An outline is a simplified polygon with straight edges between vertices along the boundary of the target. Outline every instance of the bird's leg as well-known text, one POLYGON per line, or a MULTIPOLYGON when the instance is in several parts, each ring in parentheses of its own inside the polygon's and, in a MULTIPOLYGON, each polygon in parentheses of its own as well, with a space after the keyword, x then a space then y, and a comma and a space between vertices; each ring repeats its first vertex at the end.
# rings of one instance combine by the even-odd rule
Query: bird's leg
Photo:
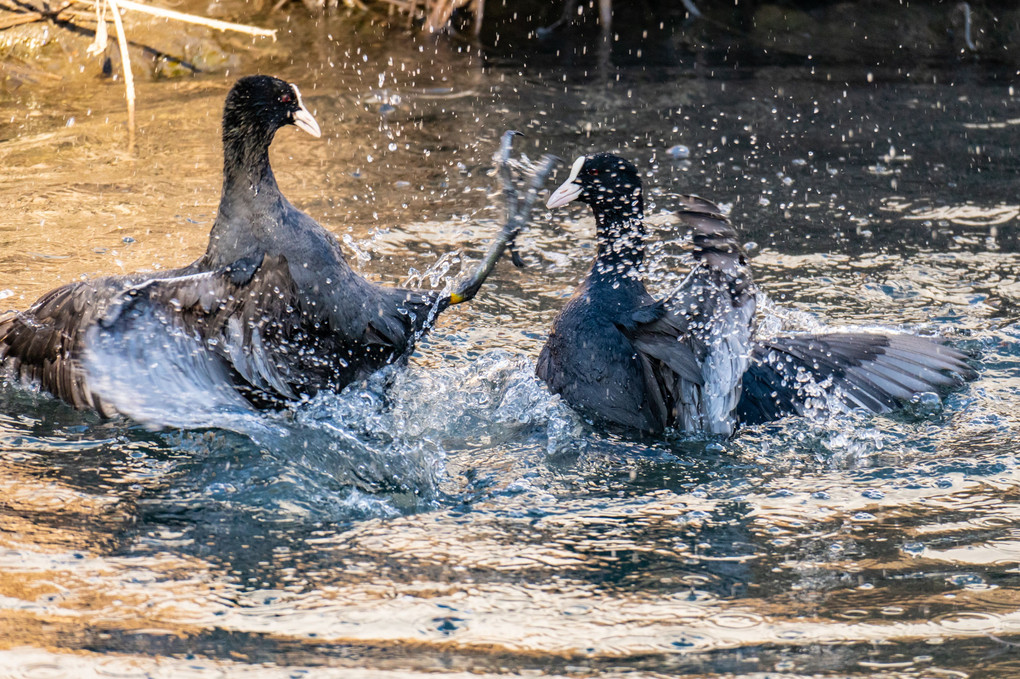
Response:
MULTIPOLYGON (((513 138, 521 133, 512 130, 504 133, 501 139, 500 150, 498 157, 498 173, 503 190, 506 213, 506 223, 510 223, 519 210, 519 197, 516 185, 513 178, 510 160, 511 155, 513 138)), ((515 243, 512 237, 505 247, 511 256, 511 260, 516 267, 523 268, 524 263, 515 249, 515 243)))
MULTIPOLYGON (((510 160, 512 138, 520 133, 508 131, 502 137, 498 159, 499 167, 498 172, 502 183, 507 213, 504 225, 490 246, 485 256, 471 276, 457 285, 455 292, 451 293, 448 303, 457 304, 472 299, 493 269, 505 250, 513 244, 514 240, 529 220, 539 191, 551 172, 557 158, 549 154, 544 154, 538 164, 527 172, 529 178, 527 191, 522 204, 511 173, 510 160)), ((515 257, 515 265, 519 263, 519 257, 515 257)))

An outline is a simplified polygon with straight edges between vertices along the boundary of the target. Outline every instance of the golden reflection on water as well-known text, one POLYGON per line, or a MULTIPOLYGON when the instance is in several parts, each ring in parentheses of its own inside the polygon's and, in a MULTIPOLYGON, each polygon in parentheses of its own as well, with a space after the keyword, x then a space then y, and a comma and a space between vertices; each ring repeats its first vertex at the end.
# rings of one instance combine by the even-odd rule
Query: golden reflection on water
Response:
MULTIPOLYGON (((140 89, 138 142, 133 156, 122 151, 121 127, 93 111, 108 102, 96 92, 83 92, 74 110, 59 107, 51 131, 9 139, 0 144, 8 209, 0 223, 0 290, 11 291, 7 304, 27 305, 45 290, 77 278, 171 268, 191 262, 204 252, 219 198, 222 163, 219 119, 228 82, 219 79, 177 82, 161 87, 150 83, 140 89)), ((318 112, 325 138, 315 141, 289 127, 279 131, 270 156, 284 194, 338 234, 352 233, 356 242, 367 238, 378 260, 374 265, 355 263, 367 276, 405 277, 409 268, 426 269, 440 253, 459 247, 472 234, 478 248, 491 234, 456 227, 457 222, 421 220, 440 206, 444 217, 450 217, 450 207, 465 211, 457 220, 472 220, 481 209, 496 217, 487 195, 494 184, 486 175, 490 164, 457 173, 450 181, 447 171, 416 167, 415 151, 394 153, 366 150, 366 139, 351 136, 352 130, 369 122, 339 120, 345 101, 318 112), (442 198, 449 182, 457 184, 456 201, 442 198), (408 204, 403 216, 393 206, 402 200, 408 204), (370 165, 364 159, 373 152, 380 156, 370 165), (385 209, 386 219, 398 222, 379 221, 379 209, 385 209), (386 236, 372 235, 381 228, 386 236)), ((0 118, 16 110, 0 106, 0 118)), ((495 138, 488 143, 487 155, 496 148, 495 138)), ((314 109, 315 95, 307 96, 314 109)))
MULTIPOLYGON (((649 591, 600 584, 587 578, 621 560, 640 557, 679 559, 689 567, 705 558, 663 538, 678 531, 677 518, 698 511, 711 515, 718 503, 662 491, 641 498, 577 500, 571 511, 542 519, 490 522, 484 506, 466 520, 444 514, 365 522, 350 530, 310 542, 316 549, 357 554, 355 565, 338 572, 322 572, 309 583, 293 588, 257 588, 220 573, 215 565, 166 553, 147 557, 96 554, 85 533, 55 527, 41 532, 22 522, 3 519, 4 544, 0 550, 0 597, 11 604, 0 622, 4 650, 35 644, 41 634, 80 634, 89 629, 189 637, 222 630, 311 643, 391 645, 488 653, 544 654, 593 657, 674 652, 680 639, 691 652, 770 644, 909 641, 1020 634, 1017 594, 1010 588, 963 589, 951 595, 899 598, 879 587, 841 589, 835 599, 806 618, 800 605, 781 596, 724 598, 679 582, 649 591), (454 623, 447 631, 436 623, 445 613, 454 623)), ((983 484, 960 482, 947 497, 938 487, 917 489, 876 501, 862 497, 859 489, 828 486, 829 499, 812 502, 806 490, 780 496, 754 495, 746 498, 749 534, 771 538, 781 534, 764 529, 799 522, 798 540, 831 540, 847 522, 870 525, 871 540, 910 540, 923 533, 975 530, 975 526, 934 523, 888 531, 877 528, 911 508, 933 505, 948 511, 1007 509, 1000 500, 974 494, 983 484), (854 518, 862 510, 871 513, 871 519, 854 518)), ((914 556, 850 562, 777 559, 766 551, 732 560, 752 568, 797 573, 818 569, 859 573, 864 584, 882 571, 910 572, 932 559, 979 565, 1016 565, 1016 541, 994 541, 951 550, 926 549, 914 556)), ((65 495, 65 516, 71 525, 97 510, 65 495)), ((1016 483, 1016 469, 1000 480, 1016 483)))
POLYGON ((913 208, 909 203, 905 204, 889 203, 888 209, 905 212, 905 218, 909 220, 934 222, 939 221, 966 226, 974 226, 979 227, 1005 224, 1015 220, 1020 214, 1020 206, 1014 205, 999 205, 991 207, 978 205, 951 205, 936 207, 919 207, 913 208))

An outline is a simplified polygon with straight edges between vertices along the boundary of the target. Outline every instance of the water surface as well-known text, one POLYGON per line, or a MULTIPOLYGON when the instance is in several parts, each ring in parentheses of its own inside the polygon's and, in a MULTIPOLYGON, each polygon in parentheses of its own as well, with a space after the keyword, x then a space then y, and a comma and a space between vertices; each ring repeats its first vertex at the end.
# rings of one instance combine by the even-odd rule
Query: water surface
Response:
MULTIPOLYGON (((889 416, 848 413, 750 428, 732 440, 632 440, 597 432, 570 412, 532 376, 546 330, 592 257, 593 223, 581 207, 543 214, 519 241, 528 268, 501 266, 475 303, 448 311, 405 369, 257 423, 153 431, 124 421, 106 421, 11 385, 0 396, 0 667, 4 676, 294 677, 448 675, 622 676, 626 675, 966 677, 1015 675, 1020 631, 1017 434, 1020 274, 1014 145, 1020 107, 1009 77, 979 66, 877 71, 704 62, 653 67, 487 61, 467 46, 399 34, 297 25, 271 57, 247 55, 249 67, 296 81, 324 130, 320 141, 285 128, 273 147, 273 164, 284 194, 339 235, 354 266, 374 280, 439 285, 481 253, 502 216, 490 159, 504 128, 528 133, 520 147, 533 157, 614 149, 646 169, 652 213, 670 209, 676 194, 693 192, 726 203, 747 241, 756 244, 763 331, 861 327, 937 334, 980 357, 981 379, 966 389, 889 416)), ((136 148, 129 154, 119 82, 26 85, 0 98, 0 296, 8 307, 23 308, 45 290, 78 277, 179 266, 202 254, 218 200, 220 175, 219 114, 233 75, 141 84, 136 148)), ((665 292, 679 274, 665 218, 650 283, 665 292)))

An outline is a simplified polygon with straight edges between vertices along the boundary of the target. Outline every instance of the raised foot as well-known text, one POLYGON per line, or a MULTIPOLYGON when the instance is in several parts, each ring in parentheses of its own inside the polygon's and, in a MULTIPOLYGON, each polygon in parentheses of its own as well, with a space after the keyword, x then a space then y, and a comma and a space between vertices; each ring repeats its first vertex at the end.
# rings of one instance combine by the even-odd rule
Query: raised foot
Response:
POLYGON ((515 239, 530 218, 539 191, 551 172, 558 158, 550 154, 544 154, 536 164, 524 157, 512 159, 512 140, 521 133, 507 130, 502 136, 500 147, 495 159, 506 206, 506 218, 503 226, 473 275, 459 284, 449 298, 449 303, 456 304, 472 299, 493 269, 504 250, 510 248, 512 262, 519 268, 523 263, 513 247, 515 239), (515 170, 526 182, 527 187, 522 202, 515 176, 515 170))
POLYGON ((537 163, 533 163, 525 155, 515 161, 512 157, 512 143, 515 136, 524 136, 520 132, 509 130, 502 135, 499 153, 496 157, 500 182, 502 186, 506 211, 506 219, 501 236, 505 234, 506 248, 514 265, 520 269, 525 265, 515 247, 515 239, 523 227, 529 220, 538 192, 549 176, 558 158, 551 154, 544 154, 537 163), (528 182, 524 201, 522 206, 514 174, 515 169, 528 182))

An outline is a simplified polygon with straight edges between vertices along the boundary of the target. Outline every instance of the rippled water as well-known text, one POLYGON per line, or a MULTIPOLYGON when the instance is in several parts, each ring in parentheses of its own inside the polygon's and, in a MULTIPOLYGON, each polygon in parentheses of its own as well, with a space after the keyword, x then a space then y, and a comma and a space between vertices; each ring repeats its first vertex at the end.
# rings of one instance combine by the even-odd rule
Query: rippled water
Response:
MULTIPOLYGON (((673 194, 695 192, 729 204, 746 240, 755 243, 765 329, 875 326, 940 334, 980 357, 981 378, 964 390, 887 417, 850 413, 815 421, 789 420, 744 431, 732 440, 629 440, 594 432, 533 378, 534 362, 548 326, 592 256, 592 222, 581 208, 543 215, 519 241, 529 266, 521 272, 504 263, 473 305, 448 311, 406 369, 286 413, 220 428, 154 431, 77 412, 46 397, 8 386, 0 395, 0 671, 3 676, 322 677, 692 674, 738 676, 1004 677, 1020 674, 1020 537, 1017 530, 1020 330, 1015 138, 1020 105, 1006 75, 968 64, 949 70, 828 71, 766 65, 736 68, 699 60, 674 68, 588 69, 555 61, 488 63, 466 47, 366 29, 357 38, 296 23, 272 56, 248 65, 297 81, 323 127, 322 141, 286 129, 277 136, 272 159, 285 194, 337 233, 358 270, 392 284, 478 258, 501 216, 489 159, 504 128, 521 129, 528 154, 618 150, 647 169, 653 212, 670 209, 673 194)), ((141 84, 137 149, 129 155, 119 84, 25 85, 0 97, 0 293, 6 306, 25 307, 43 291, 79 276, 177 266, 202 253, 219 194, 219 114, 231 76, 141 84)), ((660 253, 648 276, 660 291, 675 279, 667 218, 662 220, 660 253)))

